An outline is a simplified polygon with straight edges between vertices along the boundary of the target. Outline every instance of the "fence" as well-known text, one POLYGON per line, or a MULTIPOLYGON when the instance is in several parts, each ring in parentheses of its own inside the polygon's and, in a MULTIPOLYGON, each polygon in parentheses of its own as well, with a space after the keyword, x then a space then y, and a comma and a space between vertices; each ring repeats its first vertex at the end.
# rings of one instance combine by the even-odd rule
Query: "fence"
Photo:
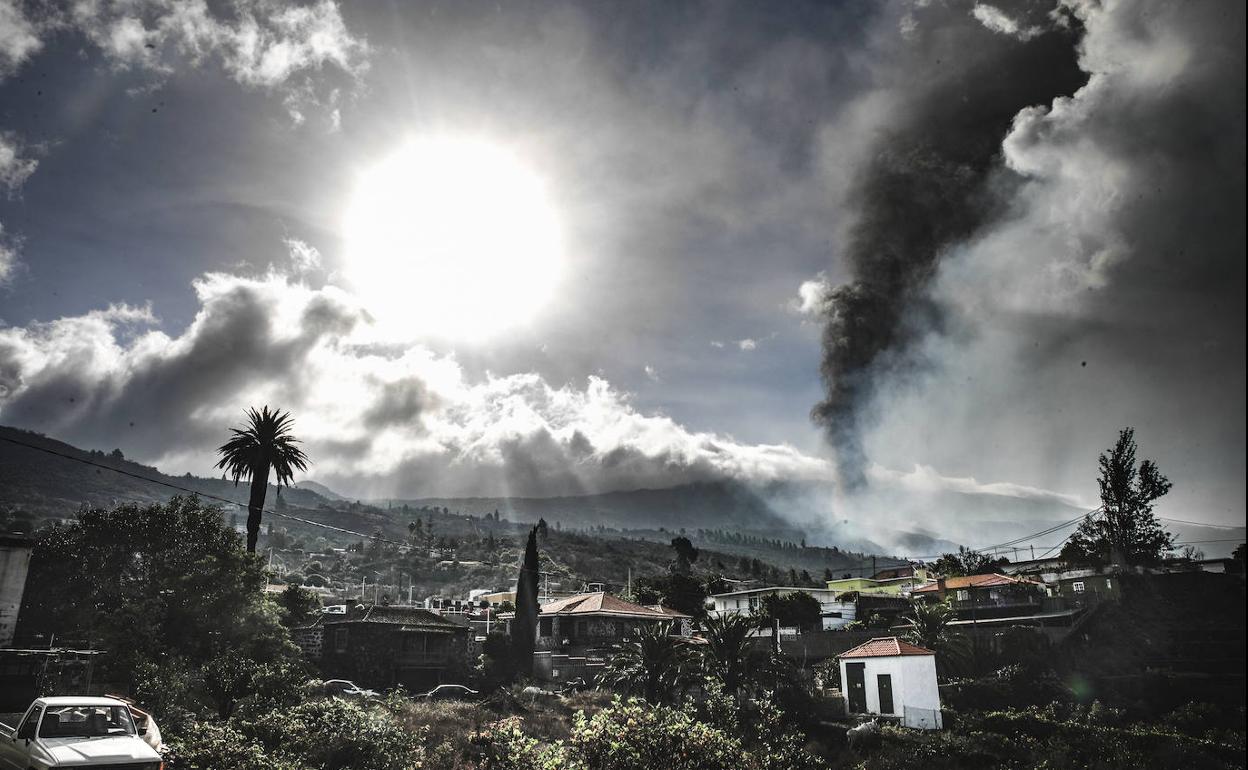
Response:
POLYGON ((919 729, 937 730, 943 728, 943 722, 940 710, 914 707, 907 705, 903 707, 903 724, 908 727, 919 729))

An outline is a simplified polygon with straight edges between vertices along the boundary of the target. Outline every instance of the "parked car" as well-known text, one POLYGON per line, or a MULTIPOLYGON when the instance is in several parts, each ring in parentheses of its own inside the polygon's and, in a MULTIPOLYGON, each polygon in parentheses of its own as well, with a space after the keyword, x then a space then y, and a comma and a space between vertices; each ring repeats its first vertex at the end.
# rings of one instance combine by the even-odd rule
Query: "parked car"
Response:
POLYGON ((368 699, 378 697, 378 693, 374 690, 361 688, 349 680, 334 679, 322 682, 322 691, 324 695, 346 698, 368 699))
POLYGON ((429 700, 473 700, 480 696, 480 692, 462 685, 452 684, 442 684, 425 693, 415 696, 420 699, 429 700))
POLYGON ((164 766, 160 754, 144 741, 146 729, 138 727, 128 705, 115 698, 85 697, 49 697, 36 699, 15 726, 0 724, 0 769, 5 770, 48 770, 52 768, 90 767, 104 769, 120 766, 130 770, 159 770, 164 766))

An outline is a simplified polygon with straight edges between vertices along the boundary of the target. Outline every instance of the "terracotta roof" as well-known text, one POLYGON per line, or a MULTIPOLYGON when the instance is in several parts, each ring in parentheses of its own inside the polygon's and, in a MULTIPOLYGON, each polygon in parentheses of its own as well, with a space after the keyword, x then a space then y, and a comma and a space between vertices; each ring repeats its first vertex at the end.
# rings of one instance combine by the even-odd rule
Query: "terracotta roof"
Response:
POLYGON ((856 658, 902 656, 917 655, 935 655, 933 651, 911 644, 896 637, 884 637, 872 639, 839 655, 840 658, 856 658))
MULTIPOLYGON (((1039 586, 1043 584, 1023 578, 999 574, 982 574, 968 576, 950 577, 945 579, 943 587, 947 590, 988 587, 1022 584, 1039 586)), ((912 592, 938 592, 941 586, 939 582, 934 582, 914 588, 912 592)))
POLYGON ((574 595, 541 605, 538 612, 542 615, 575 615, 598 614, 625 615, 641 617, 675 617, 684 618, 689 616, 668 608, 656 609, 628 602, 606 593, 599 592, 574 595))

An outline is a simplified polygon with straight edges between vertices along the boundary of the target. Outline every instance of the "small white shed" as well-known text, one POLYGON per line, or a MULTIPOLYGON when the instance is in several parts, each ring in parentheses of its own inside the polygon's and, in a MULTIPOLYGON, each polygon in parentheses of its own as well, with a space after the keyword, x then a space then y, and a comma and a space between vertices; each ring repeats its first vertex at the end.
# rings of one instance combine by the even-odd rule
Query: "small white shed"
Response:
POLYGON ((906 642, 896 637, 884 637, 873 639, 839 655, 841 680, 849 714, 875 714, 900 718, 903 725, 920 729, 942 729, 942 723, 934 652, 906 642))

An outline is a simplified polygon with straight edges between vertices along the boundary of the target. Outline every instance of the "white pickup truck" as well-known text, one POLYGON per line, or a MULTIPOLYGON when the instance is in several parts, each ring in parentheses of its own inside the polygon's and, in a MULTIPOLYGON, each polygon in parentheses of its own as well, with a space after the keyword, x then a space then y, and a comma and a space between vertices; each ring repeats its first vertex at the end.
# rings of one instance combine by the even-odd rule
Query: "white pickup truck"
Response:
POLYGON ((35 700, 16 725, 0 724, 0 770, 48 770, 52 768, 76 768, 80 770, 163 770, 163 762, 159 753, 142 738, 145 728, 138 728, 127 704, 115 698, 87 697, 47 697, 35 700))

